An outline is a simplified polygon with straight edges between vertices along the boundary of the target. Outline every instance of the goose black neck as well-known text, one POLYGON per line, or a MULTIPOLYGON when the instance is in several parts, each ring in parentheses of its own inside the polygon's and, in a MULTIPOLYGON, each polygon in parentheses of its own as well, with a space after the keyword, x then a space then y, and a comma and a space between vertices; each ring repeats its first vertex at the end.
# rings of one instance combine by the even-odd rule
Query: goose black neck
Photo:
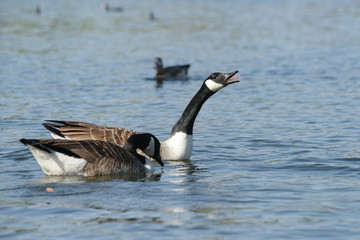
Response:
POLYGON ((133 153, 138 160, 144 165, 146 164, 146 160, 145 157, 137 153, 133 153))
POLYGON ((146 161, 145 157, 137 153, 137 148, 134 144, 132 140, 127 140, 125 143, 123 148, 127 151, 134 155, 143 165, 145 165, 146 161))
POLYGON ((208 98, 212 96, 215 92, 211 91, 205 84, 203 84, 200 89, 191 100, 184 111, 177 123, 174 125, 172 130, 171 135, 173 135, 178 132, 183 132, 189 135, 193 135, 193 126, 196 118, 203 105, 208 98))
POLYGON ((146 158, 143 156, 137 153, 136 150, 134 151, 129 152, 132 154, 144 165, 146 164, 146 158))

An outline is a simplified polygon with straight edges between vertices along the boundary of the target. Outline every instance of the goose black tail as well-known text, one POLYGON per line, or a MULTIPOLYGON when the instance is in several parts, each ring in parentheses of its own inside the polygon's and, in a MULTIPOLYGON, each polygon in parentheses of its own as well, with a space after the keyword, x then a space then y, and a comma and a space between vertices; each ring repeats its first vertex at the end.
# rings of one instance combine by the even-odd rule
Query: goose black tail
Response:
POLYGON ((30 145, 39 149, 43 151, 45 151, 49 153, 50 153, 50 151, 47 147, 40 143, 41 142, 37 139, 29 139, 22 138, 22 139, 18 140, 25 145, 30 145))

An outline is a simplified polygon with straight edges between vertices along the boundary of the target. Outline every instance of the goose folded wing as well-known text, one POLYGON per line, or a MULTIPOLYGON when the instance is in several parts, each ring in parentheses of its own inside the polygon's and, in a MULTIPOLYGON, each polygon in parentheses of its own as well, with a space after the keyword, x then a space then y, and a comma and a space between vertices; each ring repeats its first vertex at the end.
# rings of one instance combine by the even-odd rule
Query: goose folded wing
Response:
POLYGON ((110 143, 102 141, 90 140, 77 141, 71 140, 53 139, 39 140, 42 146, 57 152, 65 154, 72 157, 81 158, 85 160, 90 163, 97 163, 104 160, 112 162, 121 161, 129 161, 129 159, 133 159, 133 155, 125 150, 121 147, 115 144, 110 143))
POLYGON ((120 146, 123 146, 128 138, 133 135, 140 132, 122 128, 110 127, 106 127, 84 122, 67 121, 47 120, 43 124, 43 126, 53 133, 63 138, 68 138, 74 140, 95 140, 104 141, 116 144, 120 146))

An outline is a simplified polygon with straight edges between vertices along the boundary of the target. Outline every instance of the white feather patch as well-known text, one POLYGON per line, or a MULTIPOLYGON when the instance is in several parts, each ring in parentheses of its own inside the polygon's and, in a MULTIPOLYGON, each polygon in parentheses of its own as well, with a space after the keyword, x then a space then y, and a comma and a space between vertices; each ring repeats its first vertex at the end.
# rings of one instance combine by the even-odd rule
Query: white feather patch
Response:
POLYGON ((206 86, 212 91, 215 92, 219 90, 224 87, 224 85, 219 83, 217 83, 210 79, 207 79, 205 82, 206 86))
POLYGON ((146 158, 145 162, 146 161, 144 166, 145 168, 146 173, 151 173, 155 170, 154 169, 152 162, 148 159, 146 158))
POLYGON ((151 157, 153 157, 155 152, 155 142, 153 138, 151 136, 151 139, 149 145, 145 148, 143 152, 147 155, 151 157))
POLYGON ((52 132, 51 131, 51 136, 55 139, 65 139, 72 140, 70 138, 65 136, 66 137, 62 137, 52 132))
POLYGON ((185 160, 190 159, 192 152, 193 140, 193 136, 187 134, 183 132, 177 132, 167 140, 163 142, 161 142, 161 154, 162 160, 185 160))
POLYGON ((84 175, 84 167, 87 162, 86 160, 80 158, 76 158, 68 156, 64 154, 50 150, 50 153, 29 145, 27 145, 29 149, 32 153, 43 171, 47 175, 84 175))

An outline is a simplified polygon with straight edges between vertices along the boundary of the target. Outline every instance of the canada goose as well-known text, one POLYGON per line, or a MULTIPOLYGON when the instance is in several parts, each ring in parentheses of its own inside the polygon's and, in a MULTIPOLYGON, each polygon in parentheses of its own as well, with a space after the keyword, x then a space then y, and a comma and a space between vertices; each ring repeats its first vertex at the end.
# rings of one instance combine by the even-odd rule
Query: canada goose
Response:
POLYGON ((138 174, 142 175, 153 172, 153 166, 150 160, 137 153, 138 148, 142 150, 149 149, 152 153, 153 158, 162 166, 164 165, 159 154, 160 143, 157 138, 150 134, 145 133, 133 135, 126 141, 123 148, 118 145, 109 142, 94 140, 81 140, 83 141, 60 139, 21 139, 20 142, 27 146, 32 153, 46 175, 74 175, 95 176, 121 174, 138 174))
POLYGON ((110 7, 110 5, 108 3, 104 2, 102 2, 101 5, 106 11, 111 12, 119 12, 123 11, 123 8, 121 7, 110 7))
POLYGON ((154 61, 155 66, 154 67, 156 70, 156 76, 154 76, 158 79, 187 79, 188 77, 188 69, 190 68, 190 64, 182 65, 171 66, 167 67, 163 67, 163 63, 161 58, 160 57, 156 57, 154 61))
MULTIPOLYGON (((190 159, 193 143, 193 128, 194 122, 201 108, 205 101, 218 91, 223 88, 233 83, 240 82, 234 79, 240 76, 236 76, 237 71, 227 73, 212 73, 203 83, 198 91, 191 100, 185 109, 180 118, 173 127, 171 133, 170 138, 164 141, 160 141, 160 155, 162 160, 183 160, 190 159)), ((97 140, 106 141, 123 146, 127 138, 132 135, 140 133, 135 131, 123 128, 109 127, 105 127, 83 122, 66 121, 46 120, 46 122, 42 124, 50 131, 54 138, 61 138, 77 140, 97 140)), ((145 155, 152 154, 144 150, 145 155)))

